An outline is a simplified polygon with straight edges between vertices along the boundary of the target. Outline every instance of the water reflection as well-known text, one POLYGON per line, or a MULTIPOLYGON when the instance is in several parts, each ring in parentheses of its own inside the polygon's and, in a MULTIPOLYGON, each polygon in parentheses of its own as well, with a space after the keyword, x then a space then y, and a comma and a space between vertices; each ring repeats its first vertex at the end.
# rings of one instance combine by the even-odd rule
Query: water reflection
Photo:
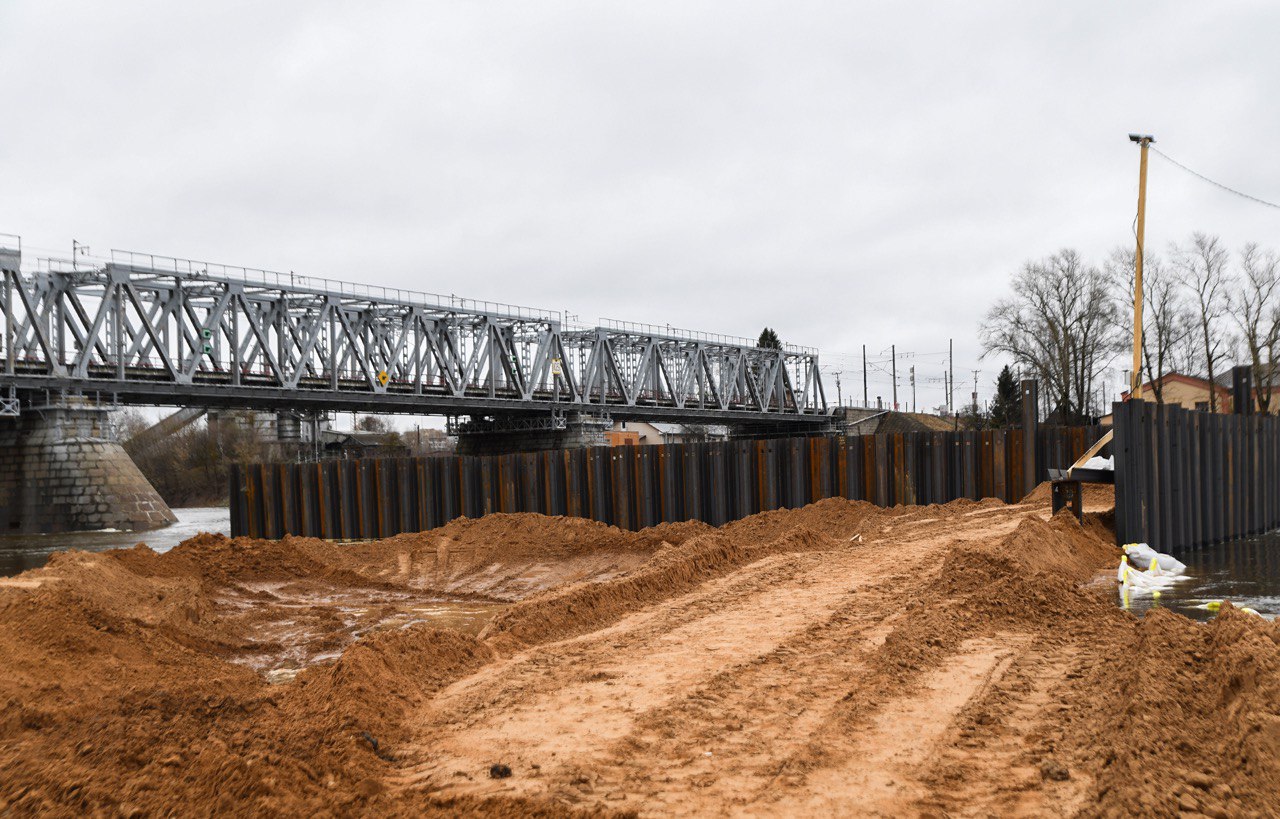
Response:
POLYGON ((1274 532, 1263 536, 1176 554, 1178 558, 1187 564, 1187 573, 1192 579, 1162 591, 1159 600, 1155 601, 1148 595, 1130 596, 1128 608, 1139 613, 1156 606, 1168 608, 1197 620, 1213 619, 1214 613, 1197 607, 1209 601, 1227 599, 1236 605, 1251 607, 1270 619, 1280 615, 1280 532, 1274 532))
POLYGON ((157 552, 165 552, 182 542, 202 532, 230 534, 229 510, 225 507, 173 508, 177 522, 165 528, 147 532, 108 532, 61 533, 46 535, 16 535, 0 536, 0 576, 11 576, 27 570, 43 566, 53 552, 74 549, 97 552, 117 548, 128 548, 140 543, 145 543, 157 552))

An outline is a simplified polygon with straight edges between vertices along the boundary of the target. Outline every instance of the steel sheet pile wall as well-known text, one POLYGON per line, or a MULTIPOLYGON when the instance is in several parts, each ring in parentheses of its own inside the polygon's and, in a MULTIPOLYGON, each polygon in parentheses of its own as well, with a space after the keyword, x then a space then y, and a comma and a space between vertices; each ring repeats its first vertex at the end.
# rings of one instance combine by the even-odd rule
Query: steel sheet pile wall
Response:
POLYGON ((434 528, 460 516, 475 517, 494 512, 527 512, 585 517, 633 530, 663 522, 699 519, 715 526, 765 510, 800 506, 829 497, 859 498, 881 505, 942 503, 959 498, 997 497, 1012 502, 1045 477, 1047 468, 1067 466, 1100 435, 1096 428, 1042 428, 1037 437, 1037 475, 1028 481, 1023 465, 1022 430, 889 434, 845 439, 826 437, 564 450, 503 455, 333 461, 299 464, 257 464, 233 468, 230 480, 232 534, 278 538, 286 533, 334 539, 366 539, 434 528))
POLYGON ((1212 414, 1138 400, 1114 405, 1115 435, 1112 446, 1116 456, 1117 539, 1120 543, 1147 542, 1164 551, 1215 544, 1280 528, 1280 417, 1212 414))

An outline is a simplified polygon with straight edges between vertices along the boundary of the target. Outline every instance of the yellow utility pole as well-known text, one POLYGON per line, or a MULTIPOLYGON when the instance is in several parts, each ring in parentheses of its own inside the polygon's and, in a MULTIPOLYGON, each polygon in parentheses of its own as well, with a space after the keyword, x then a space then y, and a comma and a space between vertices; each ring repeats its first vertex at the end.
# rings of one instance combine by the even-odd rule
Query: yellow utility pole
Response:
MULTIPOLYGON (((1130 399, 1140 399, 1142 390, 1143 299, 1143 271, 1145 208, 1148 147, 1155 139, 1150 135, 1129 134, 1129 139, 1140 145, 1140 169, 1136 237, 1134 303, 1134 327, 1133 368, 1131 372, 1130 399)), ((1157 379, 1161 374, 1153 374, 1157 379)))
MULTIPOLYGON (((1142 284, 1145 216, 1145 202, 1148 148, 1155 139, 1150 135, 1129 134, 1130 140, 1139 144, 1141 150, 1138 206, 1136 228, 1135 278, 1134 297, 1134 329, 1133 368, 1131 372, 1129 399, 1140 399, 1142 390, 1143 288, 1142 284)), ((1069 478, 1076 468, 1080 468, 1112 441, 1115 428, 1107 432, 1066 471, 1069 478)))

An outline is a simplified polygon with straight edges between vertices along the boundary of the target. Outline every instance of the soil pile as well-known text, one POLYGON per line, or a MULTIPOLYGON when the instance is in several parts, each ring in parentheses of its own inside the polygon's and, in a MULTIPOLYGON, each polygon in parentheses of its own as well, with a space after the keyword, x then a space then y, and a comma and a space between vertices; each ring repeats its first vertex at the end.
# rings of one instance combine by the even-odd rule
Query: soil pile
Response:
POLYGON ((843 499, 757 515, 719 528, 673 523, 634 534, 589 521, 501 514, 377 542, 343 545, 293 537, 274 542, 201 536, 162 556, 143 547, 100 554, 65 553, 0 590, 0 813, 60 815, 242 814, 541 815, 637 813, 819 815, 1275 815, 1280 809, 1280 635, 1275 624, 1228 608, 1208 626, 1159 610, 1140 620, 1117 609, 1105 577, 1119 559, 1104 514, 1090 514, 1083 526, 1031 499, 1013 507, 990 501, 885 510, 843 499), (479 635, 432 627, 421 612, 434 603, 461 599, 508 603, 479 635))
POLYGON ((1280 626, 1224 605, 1224 611, 1211 622, 1201 625, 1164 610, 1155 610, 1133 626, 1115 633, 1115 651, 1100 659, 1081 682, 1094 696, 1075 700, 1078 709, 1061 733, 1075 747, 1088 747, 1096 756, 1098 813, 1115 816, 1143 813, 1199 813, 1211 816, 1275 816, 1280 788, 1280 626))
MULTIPOLYGON (((471 636, 394 618, 415 605, 468 596, 465 583, 431 584, 440 575, 403 574, 399 557, 406 550, 436 556, 440 541, 487 547, 449 555, 460 577, 500 558, 507 537, 513 545, 507 572, 519 576, 530 556, 550 560, 590 554, 593 565, 610 574, 618 570, 617 554, 637 564, 656 548, 654 540, 581 520, 566 525, 529 516, 499 516, 483 521, 459 521, 441 530, 353 548, 301 537, 267 542, 203 534, 162 555, 143 546, 97 554, 66 552, 0 590, 0 744, 0 814, 170 813, 179 805, 198 813, 327 813, 378 806, 392 811, 436 809, 423 795, 388 797, 381 782, 405 733, 403 717, 433 690, 494 658, 491 648, 471 636), (260 672, 283 662, 299 674, 287 685, 274 685, 260 672)), ((511 803, 511 814, 537 813, 538 807, 511 803)), ((445 800, 439 809, 445 813, 471 803, 445 800)), ((480 800, 501 813, 507 801, 480 800)))

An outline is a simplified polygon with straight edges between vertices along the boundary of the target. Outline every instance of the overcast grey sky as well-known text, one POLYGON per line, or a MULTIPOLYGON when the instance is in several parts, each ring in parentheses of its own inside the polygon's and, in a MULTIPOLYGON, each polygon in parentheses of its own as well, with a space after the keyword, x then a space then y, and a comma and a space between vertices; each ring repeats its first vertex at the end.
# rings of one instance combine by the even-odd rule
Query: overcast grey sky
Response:
MULTIPOLYGON (((920 352, 920 406, 941 402, 942 355, 954 336, 961 398, 980 366, 985 396, 997 366, 977 359, 978 322, 1021 262, 1072 245, 1094 260, 1132 239, 1138 157, 1127 132, 1152 132, 1163 150, 1199 171, 1266 198, 1280 201, 1280 157, 1276 150, 1280 67, 1274 54, 1280 4, 1264 2, 1090 3, 603 2, 108 3, 0 1, 0 231, 21 234, 30 253, 68 253, 73 237, 98 251, 131 249, 568 310, 588 320, 601 316, 753 336, 768 323, 787 341, 816 346, 860 399, 860 348, 920 352)), ((1197 228, 1218 233, 1233 247, 1249 239, 1280 247, 1280 214, 1222 193, 1152 157, 1147 245, 1159 248, 1197 228)), ((889 378, 873 372, 870 396, 890 394, 889 378)))

